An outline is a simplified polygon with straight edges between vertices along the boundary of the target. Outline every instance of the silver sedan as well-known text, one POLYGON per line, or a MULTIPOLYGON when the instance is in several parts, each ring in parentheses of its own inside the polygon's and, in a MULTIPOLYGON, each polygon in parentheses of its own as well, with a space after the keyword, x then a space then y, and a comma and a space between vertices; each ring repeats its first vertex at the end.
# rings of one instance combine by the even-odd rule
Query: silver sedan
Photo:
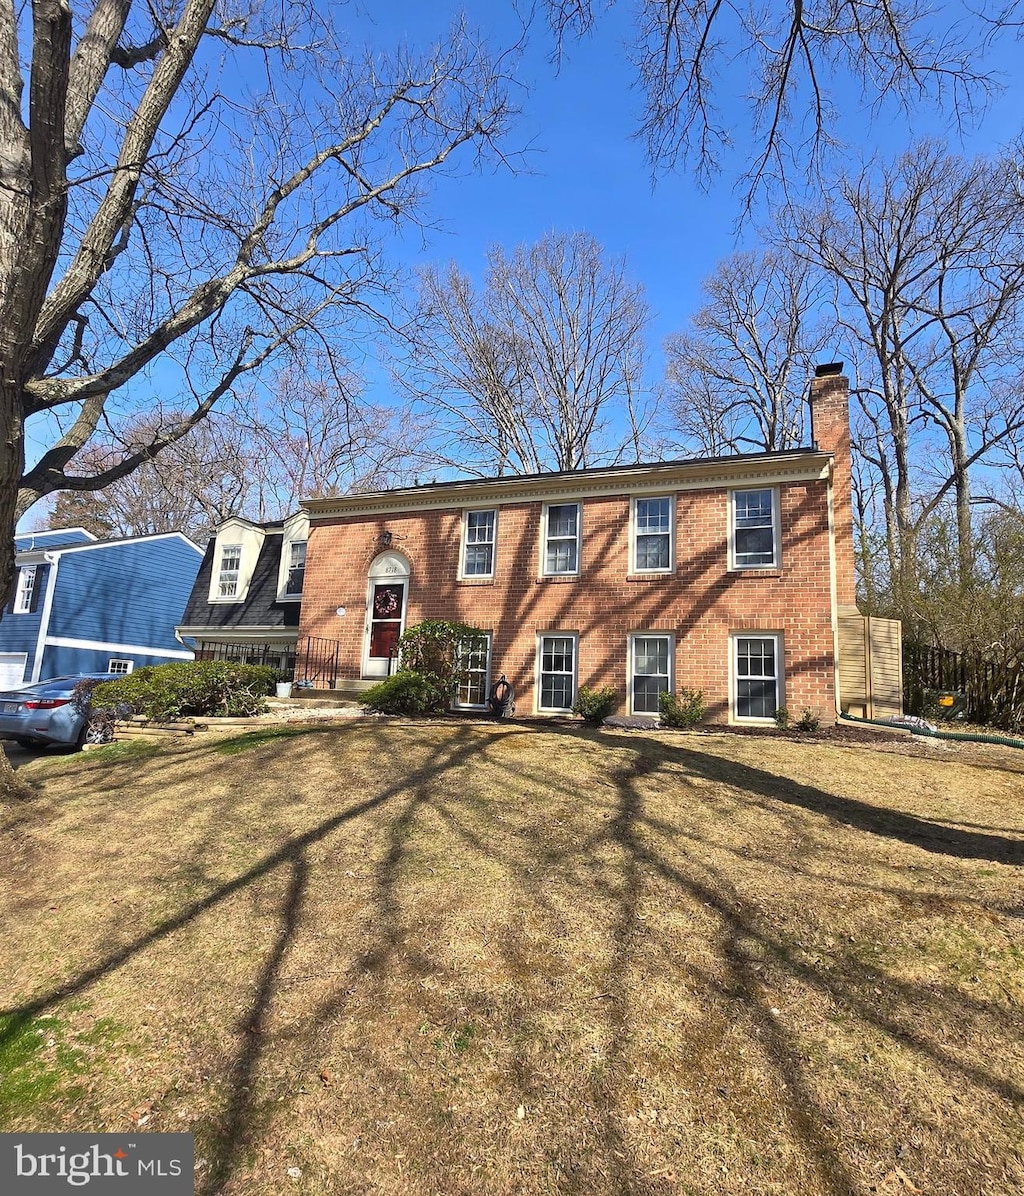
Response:
POLYGON ((80 704, 72 700, 75 687, 83 679, 114 680, 117 674, 77 674, 47 680, 16 689, 0 692, 0 739, 12 739, 24 747, 54 745, 80 746, 87 741, 89 732, 88 703, 80 704))

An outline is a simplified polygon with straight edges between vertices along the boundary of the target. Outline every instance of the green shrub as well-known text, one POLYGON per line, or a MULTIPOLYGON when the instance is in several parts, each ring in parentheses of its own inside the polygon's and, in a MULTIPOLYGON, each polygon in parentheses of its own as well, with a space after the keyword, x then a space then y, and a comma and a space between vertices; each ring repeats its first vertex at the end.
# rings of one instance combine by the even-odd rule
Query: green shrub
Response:
POLYGON ((413 672, 426 678, 445 695, 442 705, 435 712, 446 711, 454 699, 458 687, 466 675, 465 659, 466 655, 465 646, 485 634, 479 629, 457 621, 428 619, 408 628, 399 641, 399 654, 402 672, 413 672))
POLYGON ((359 698, 360 705, 372 712, 394 715, 414 715, 446 713, 451 701, 451 694, 436 677, 402 669, 397 673, 365 691, 359 698))
POLYGON ((115 709, 129 705, 139 714, 151 719, 167 720, 188 716, 222 716, 245 717, 261 713, 267 709, 266 696, 272 690, 274 670, 269 667, 222 661, 196 661, 143 667, 116 681, 104 682, 95 688, 92 695, 93 708, 115 709))
POLYGON ((603 721, 616 707, 618 699, 617 690, 612 686, 608 686, 598 689, 593 689, 586 686, 581 686, 578 691, 577 696, 572 708, 573 712, 581 717, 588 723, 594 725, 600 725, 603 721))
POLYGON ((444 714, 451 708, 459 685, 467 674, 466 661, 466 646, 484 635, 479 629, 459 622, 430 619, 410 627, 402 636, 398 644, 401 666, 397 673, 364 692, 359 701, 368 710, 379 713, 401 715, 444 714))
POLYGON ((774 716, 775 723, 778 729, 785 730, 789 728, 791 724, 790 714, 787 708, 783 706, 776 709, 774 716))
POLYGON ((668 727, 683 728, 691 727, 703 721, 706 713, 703 691, 684 688, 676 695, 666 691, 659 694, 659 708, 661 724, 668 727))
POLYGON ((812 732, 817 731, 820 727, 820 718, 816 710, 805 708, 796 724, 796 729, 803 732, 812 732))

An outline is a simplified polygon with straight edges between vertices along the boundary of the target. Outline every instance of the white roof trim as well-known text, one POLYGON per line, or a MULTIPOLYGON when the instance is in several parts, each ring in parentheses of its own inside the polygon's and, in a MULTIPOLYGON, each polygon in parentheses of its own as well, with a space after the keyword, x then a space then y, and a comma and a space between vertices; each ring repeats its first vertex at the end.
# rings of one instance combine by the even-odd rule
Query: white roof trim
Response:
POLYGON ((772 486, 788 482, 828 480, 832 454, 810 451, 779 457, 758 456, 702 462, 633 467, 608 471, 479 480, 340 497, 302 500, 313 522, 349 516, 395 513, 420 510, 489 507, 540 501, 550 503, 616 495, 659 494, 701 489, 772 486))
POLYGON ((115 548, 126 545, 172 538, 180 539, 202 557, 205 551, 200 548, 182 532, 174 532, 146 534, 109 540, 98 540, 93 543, 65 546, 49 550, 52 555, 86 551, 107 548, 115 548))

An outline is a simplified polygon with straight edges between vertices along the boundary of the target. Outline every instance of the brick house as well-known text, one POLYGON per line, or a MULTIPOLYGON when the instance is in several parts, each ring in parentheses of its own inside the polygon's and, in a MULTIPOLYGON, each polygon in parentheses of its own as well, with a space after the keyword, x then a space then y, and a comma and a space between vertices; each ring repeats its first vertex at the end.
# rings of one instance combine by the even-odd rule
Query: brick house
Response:
POLYGON ((394 644, 404 628, 426 618, 458 619, 483 630, 456 704, 469 709, 484 707, 491 685, 502 673, 514 684, 519 715, 564 714, 580 685, 616 687, 624 713, 657 714, 659 690, 703 689, 710 722, 771 722, 777 706, 814 709, 828 722, 839 707, 837 653, 840 618, 856 616, 847 380, 838 366, 820 367, 810 387, 812 447, 788 451, 439 484, 305 501, 310 527, 299 635, 338 640, 339 675, 357 686, 387 674, 394 644))

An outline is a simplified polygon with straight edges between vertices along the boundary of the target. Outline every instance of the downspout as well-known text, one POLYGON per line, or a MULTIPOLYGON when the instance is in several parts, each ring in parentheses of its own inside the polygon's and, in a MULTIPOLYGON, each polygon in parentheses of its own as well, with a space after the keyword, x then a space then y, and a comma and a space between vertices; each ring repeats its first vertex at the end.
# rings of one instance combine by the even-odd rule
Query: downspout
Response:
POLYGON ((44 560, 50 567, 48 574, 46 591, 43 602, 31 677, 31 683, 36 683, 41 679, 41 675, 46 636, 51 614, 60 558, 60 552, 45 552, 44 560))

